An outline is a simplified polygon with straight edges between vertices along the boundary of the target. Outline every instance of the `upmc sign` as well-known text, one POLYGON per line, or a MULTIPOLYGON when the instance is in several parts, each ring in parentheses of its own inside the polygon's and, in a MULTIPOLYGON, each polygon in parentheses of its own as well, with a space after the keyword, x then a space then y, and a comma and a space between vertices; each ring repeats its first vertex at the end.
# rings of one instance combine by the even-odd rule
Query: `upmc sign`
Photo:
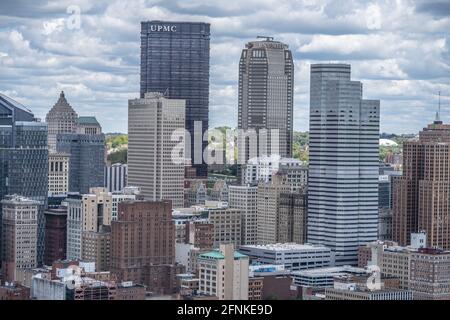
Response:
POLYGON ((171 25, 151 25, 150 28, 151 31, 154 32, 176 32, 176 27, 175 25, 169 26, 171 25))

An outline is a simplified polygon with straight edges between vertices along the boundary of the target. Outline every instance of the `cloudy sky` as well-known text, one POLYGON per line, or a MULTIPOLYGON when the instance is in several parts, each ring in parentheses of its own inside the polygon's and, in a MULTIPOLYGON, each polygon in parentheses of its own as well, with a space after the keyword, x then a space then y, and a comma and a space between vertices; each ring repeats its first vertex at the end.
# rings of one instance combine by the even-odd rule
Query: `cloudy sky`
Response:
POLYGON ((302 0, 179 0, 120 0, 75 1, 18 0, 12 1, 0 0, 0 91, 26 105, 41 119, 56 101, 60 90, 65 90, 67 98, 79 115, 96 115, 106 132, 127 132, 127 100, 139 96, 140 20, 202 21, 211 23, 211 49, 210 116, 212 126, 225 125, 234 126, 237 122, 237 83, 239 54, 245 43, 260 35, 267 35, 289 44, 295 58, 295 130, 308 130, 309 88, 309 64, 317 62, 351 62, 353 79, 363 81, 365 98, 381 100, 381 131, 400 133, 416 132, 433 119, 438 103, 438 91, 442 92, 442 119, 450 123, 450 0, 444 0, 302 0), (80 10, 80 20, 72 14, 80 10))

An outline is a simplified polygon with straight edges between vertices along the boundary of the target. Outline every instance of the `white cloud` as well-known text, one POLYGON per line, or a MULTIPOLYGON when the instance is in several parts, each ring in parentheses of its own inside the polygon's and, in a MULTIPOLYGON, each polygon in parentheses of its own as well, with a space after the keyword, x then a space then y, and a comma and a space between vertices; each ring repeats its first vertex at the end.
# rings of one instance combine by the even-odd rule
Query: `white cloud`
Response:
POLYGON ((59 91, 64 88, 70 103, 82 114, 95 114, 106 131, 126 131, 126 101, 139 95, 140 21, 156 19, 162 20, 203 21, 211 23, 210 124, 235 126, 237 121, 238 65, 241 51, 245 44, 259 35, 269 35, 288 44, 295 55, 295 129, 308 130, 309 90, 309 63, 336 61, 352 63, 352 77, 364 83, 364 97, 382 100, 382 131, 417 131, 426 124, 428 115, 433 115, 437 90, 442 90, 444 104, 450 104, 450 47, 449 42, 450 16, 443 14, 426 2, 415 0, 373 0, 369 2, 362 0, 218 0, 214 1, 192 0, 177 1, 173 0, 98 1, 78 0, 51 1, 37 0, 34 6, 20 7, 21 1, 0 3, 0 10, 11 15, 2 17, 0 24, 0 60, 2 91, 29 106, 42 119, 57 99, 59 91), (67 9, 72 4, 81 8, 81 29, 67 29, 67 9))

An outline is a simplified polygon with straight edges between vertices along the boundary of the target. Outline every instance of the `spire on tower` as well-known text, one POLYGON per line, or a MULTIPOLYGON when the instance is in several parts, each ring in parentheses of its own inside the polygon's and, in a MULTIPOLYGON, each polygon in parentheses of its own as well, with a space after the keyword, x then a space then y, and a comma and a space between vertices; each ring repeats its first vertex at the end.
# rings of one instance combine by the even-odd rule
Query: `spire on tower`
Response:
POLYGON ((441 124, 443 123, 440 118, 441 108, 441 104, 440 99, 441 93, 439 90, 438 96, 439 94, 438 110, 436 113, 436 115, 435 119, 434 124, 441 124))

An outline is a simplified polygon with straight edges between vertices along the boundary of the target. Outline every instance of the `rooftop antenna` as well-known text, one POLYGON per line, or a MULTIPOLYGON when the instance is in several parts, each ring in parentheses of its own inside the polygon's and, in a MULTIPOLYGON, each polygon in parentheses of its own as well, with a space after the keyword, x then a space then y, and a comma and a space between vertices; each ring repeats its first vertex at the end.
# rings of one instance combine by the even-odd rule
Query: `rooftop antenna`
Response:
POLYGON ((266 41, 273 41, 274 37, 264 36, 257 36, 257 39, 266 39, 266 41))
POLYGON ((438 111, 436 113, 436 118, 434 122, 436 124, 442 124, 442 122, 440 118, 441 108, 441 93, 439 90, 438 94, 439 98, 438 103, 438 111))

